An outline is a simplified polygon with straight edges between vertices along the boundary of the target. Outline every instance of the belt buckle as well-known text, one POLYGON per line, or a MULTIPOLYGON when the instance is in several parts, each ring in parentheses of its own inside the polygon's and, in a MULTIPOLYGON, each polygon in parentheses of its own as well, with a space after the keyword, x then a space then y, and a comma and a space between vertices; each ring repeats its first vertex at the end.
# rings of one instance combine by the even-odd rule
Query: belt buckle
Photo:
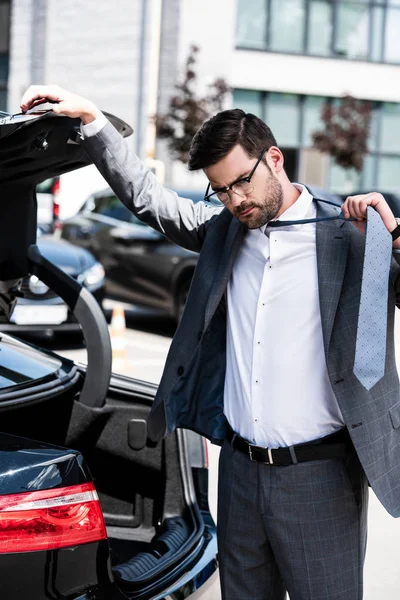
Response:
POLYGON ((249 456, 251 461, 254 462, 258 462, 261 464, 269 465, 273 465, 274 463, 272 455, 272 451, 271 448, 265 448, 267 451, 269 460, 267 461, 257 461, 257 460, 253 458, 252 447, 252 446, 250 443, 248 447, 249 449, 249 456))

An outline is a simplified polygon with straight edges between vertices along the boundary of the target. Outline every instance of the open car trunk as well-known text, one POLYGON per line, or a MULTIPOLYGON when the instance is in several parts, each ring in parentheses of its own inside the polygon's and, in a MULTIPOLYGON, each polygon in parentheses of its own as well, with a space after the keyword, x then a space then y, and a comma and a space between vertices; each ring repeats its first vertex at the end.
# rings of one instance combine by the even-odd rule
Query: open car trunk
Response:
MULTIPOLYGON (((17 115, 0 117, 0 304, 0 310, 10 312, 19 292, 18 281, 28 273, 34 274, 64 300, 80 323, 88 354, 88 368, 77 368, 74 363, 47 352, 42 354, 45 360, 59 362, 59 368, 39 380, 35 376, 19 379, 19 371, 13 367, 3 372, 7 378, 17 374, 14 386, 0 386, 0 428, 2 432, 80 451, 92 474, 106 522, 114 578, 125 595, 130 598, 156 598, 157 589, 164 593, 178 578, 181 583, 194 564, 210 564, 211 573, 215 568, 215 543, 204 524, 202 515, 207 515, 206 486, 200 472, 196 490, 205 503, 198 507, 188 456, 204 452, 202 438, 193 435, 188 449, 189 434, 179 431, 156 445, 147 440, 146 421, 156 390, 155 385, 111 375, 111 346, 107 325, 100 307, 88 291, 44 258, 36 245, 36 201, 35 186, 44 179, 91 163, 80 144, 79 121, 46 113, 31 116, 17 115)), ((0 342, 0 349, 11 353, 29 352, 30 344, 21 344, 20 348, 12 348, 12 339, 4 335, 0 342)), ((133 132, 126 124, 111 115, 106 115, 124 136, 133 132)), ((0 384, 6 352, 1 352, 0 369, 0 384)), ((58 487, 55 480, 49 487, 58 487)), ((32 360, 37 360, 38 348, 32 360)))
MULTIPOLYGON (((156 388, 154 385, 113 375, 105 404, 99 408, 89 407, 78 401, 83 378, 71 361, 64 361, 67 365, 63 371, 64 386, 54 394, 39 396, 33 386, 30 396, 25 390, 24 402, 8 400, 5 405, 0 403, 1 431, 55 445, 65 446, 81 451, 93 478, 100 500, 107 528, 114 577, 122 591, 130 598, 144 597, 148 587, 154 592, 154 584, 161 585, 166 578, 172 580, 193 562, 203 550, 204 526, 202 515, 196 500, 191 468, 187 463, 189 438, 185 432, 179 431, 157 444, 147 441, 146 420, 156 388)), ((190 444, 202 445, 201 437, 191 435, 190 444)))

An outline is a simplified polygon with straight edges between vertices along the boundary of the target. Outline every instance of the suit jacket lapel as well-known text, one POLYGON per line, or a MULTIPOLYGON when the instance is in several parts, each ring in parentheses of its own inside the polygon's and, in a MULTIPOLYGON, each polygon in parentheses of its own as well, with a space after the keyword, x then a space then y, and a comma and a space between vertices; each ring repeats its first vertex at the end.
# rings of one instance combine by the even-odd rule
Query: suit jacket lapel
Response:
POLYGON ((232 217, 232 221, 228 231, 220 263, 215 275, 208 300, 206 308, 204 326, 204 330, 206 330, 217 307, 225 291, 232 271, 233 265, 242 241, 246 228, 238 219, 232 217))
MULTIPOLYGON (((316 243, 319 296, 322 328, 325 353, 327 355, 335 317, 342 287, 346 264, 349 238, 349 233, 344 226, 344 220, 316 222, 316 243)), ((326 204, 317 202, 317 217, 331 216, 337 214, 337 210, 326 204)))

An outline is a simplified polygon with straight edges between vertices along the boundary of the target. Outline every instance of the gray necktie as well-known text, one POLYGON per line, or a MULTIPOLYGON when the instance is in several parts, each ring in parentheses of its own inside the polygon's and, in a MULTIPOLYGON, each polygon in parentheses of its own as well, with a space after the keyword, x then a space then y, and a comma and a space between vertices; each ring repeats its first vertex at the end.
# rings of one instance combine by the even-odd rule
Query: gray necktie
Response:
POLYGON ((371 207, 367 207, 367 218, 365 251, 362 280, 354 366, 353 370, 355 375, 364 387, 369 390, 383 377, 385 366, 388 294, 388 286, 392 249, 392 238, 378 213, 371 207))

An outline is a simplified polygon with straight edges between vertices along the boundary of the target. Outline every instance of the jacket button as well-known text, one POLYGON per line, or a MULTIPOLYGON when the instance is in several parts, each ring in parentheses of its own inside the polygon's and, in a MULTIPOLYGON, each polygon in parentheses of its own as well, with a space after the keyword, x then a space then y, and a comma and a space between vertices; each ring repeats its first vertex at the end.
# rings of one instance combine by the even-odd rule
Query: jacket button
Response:
POLYGON ((177 374, 180 376, 183 375, 184 371, 184 367, 183 366, 179 366, 177 370, 177 374))

